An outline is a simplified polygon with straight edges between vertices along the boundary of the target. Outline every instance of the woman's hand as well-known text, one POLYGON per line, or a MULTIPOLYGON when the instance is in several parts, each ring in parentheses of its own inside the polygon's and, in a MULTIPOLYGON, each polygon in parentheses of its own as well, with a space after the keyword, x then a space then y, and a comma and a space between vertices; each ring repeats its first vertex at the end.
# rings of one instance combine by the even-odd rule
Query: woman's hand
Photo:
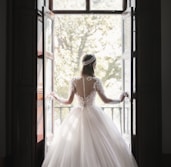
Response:
POLYGON ((125 97, 129 97, 128 93, 127 92, 123 92, 120 97, 120 100, 121 102, 124 101, 125 97))
POLYGON ((56 97, 54 92, 49 93, 46 97, 47 98, 55 98, 56 97))
POLYGON ((53 91, 52 93, 51 91, 50 96, 55 97, 55 93, 53 91))

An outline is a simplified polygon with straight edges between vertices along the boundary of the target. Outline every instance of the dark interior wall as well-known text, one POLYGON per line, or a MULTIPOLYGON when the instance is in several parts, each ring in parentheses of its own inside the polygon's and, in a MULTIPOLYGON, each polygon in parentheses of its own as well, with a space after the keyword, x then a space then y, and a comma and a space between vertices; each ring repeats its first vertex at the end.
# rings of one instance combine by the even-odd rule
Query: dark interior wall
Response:
POLYGON ((8 1, 9 9, 11 6, 12 12, 8 21, 10 25, 9 31, 11 35, 8 39, 8 50, 10 50, 8 53, 8 75, 7 77, 10 82, 9 86, 10 90, 8 95, 11 100, 9 102, 10 106, 8 113, 9 114, 8 121, 9 128, 8 130, 12 133, 7 136, 12 139, 10 141, 11 146, 9 155, 8 159, 8 166, 13 167, 35 167, 36 137, 36 101, 37 97, 36 94, 37 90, 36 85, 37 77, 36 79, 37 59, 37 44, 36 46, 37 36, 36 32, 37 28, 37 21, 36 0, 16 0, 14 1, 8 1))
POLYGON ((137 46, 137 134, 138 160, 141 167, 160 167, 161 147, 161 19, 160 10, 161 12, 160 0, 137 0, 137 46))
POLYGON ((0 9, 0 45, 0 81, 0 157, 5 157, 6 153, 6 111, 5 113, 6 107, 6 96, 5 92, 6 82, 6 46, 6 0, 2 0, 1 2, 0 9))
POLYGON ((171 154, 171 18, 170 20, 171 12, 170 8, 171 6, 171 1, 169 0, 163 0, 165 1, 161 1, 161 5, 162 9, 161 13, 163 14, 161 16, 162 20, 162 152, 165 154, 171 154))
MULTIPOLYGON (((137 157, 140 163, 140 167, 158 167, 160 164, 161 149, 162 147, 163 153, 171 153, 171 140, 170 129, 171 125, 170 116, 170 94, 171 96, 170 87, 171 83, 170 76, 170 61, 171 63, 170 54, 171 50, 170 43, 170 31, 171 27, 170 20, 170 0, 161 1, 159 0, 137 0, 137 51, 138 55, 137 68, 138 66, 137 75, 137 95, 138 99, 137 106, 138 111, 137 116, 137 133, 138 137, 137 141, 138 155, 137 157), (160 37, 161 33, 161 22, 160 18, 162 18, 162 57, 161 56, 161 41, 160 37), (163 134, 161 136, 161 114, 162 116, 162 130, 163 134), (160 13, 162 3, 162 17, 161 17, 160 13), (162 82, 162 97, 161 94, 161 80, 162 82), (162 76, 161 73, 161 61, 162 63, 162 76), (162 103, 162 110, 161 107, 161 101, 162 103)), ((0 84, 0 162, 1 167, 1 159, 6 156, 7 149, 6 148, 6 134, 9 129, 6 132, 6 124, 7 122, 12 124, 12 141, 13 139, 11 154, 14 166, 20 167, 30 167, 30 165, 34 166, 34 155, 35 129, 33 129, 35 122, 35 108, 34 100, 36 91, 34 86, 35 82, 35 71, 36 66, 34 56, 36 51, 34 42, 37 35, 33 33, 35 28, 35 4, 34 0, 26 0, 28 1, 17 0, 12 4, 15 10, 11 20, 13 27, 11 27, 14 39, 11 45, 13 48, 6 46, 6 0, 1 0, 0 11, 0 18, 1 22, 0 31, 0 54, 1 58, 0 65, 0 75, 1 79, 0 84), (13 122, 6 114, 6 103, 5 99, 6 95, 5 89, 6 83, 6 77, 10 74, 12 82, 12 109, 11 113, 13 118, 13 122), (10 54, 11 60, 14 59, 10 73, 6 74, 6 48, 12 50, 10 54)))

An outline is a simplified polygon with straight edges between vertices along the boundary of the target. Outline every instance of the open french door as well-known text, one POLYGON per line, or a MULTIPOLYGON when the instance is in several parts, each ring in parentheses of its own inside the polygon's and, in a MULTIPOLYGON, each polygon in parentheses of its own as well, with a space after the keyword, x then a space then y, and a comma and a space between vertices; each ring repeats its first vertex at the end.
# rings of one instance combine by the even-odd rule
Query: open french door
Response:
POLYGON ((54 64, 53 33, 54 21, 52 12, 51 12, 44 7, 40 8, 39 6, 37 21, 37 131, 36 160, 36 166, 41 166, 41 164, 48 148, 48 145, 50 141, 53 136, 53 100, 47 96, 53 91, 53 74, 54 64))
POLYGON ((45 139, 44 148, 44 153, 46 154, 48 147, 48 146, 50 142, 53 137, 54 130, 53 125, 54 121, 53 120, 53 102, 52 98, 49 98, 49 94, 53 91, 54 86, 53 85, 53 80, 54 60, 54 49, 53 34, 54 20, 53 18, 54 16, 52 12, 43 7, 43 67, 44 71, 43 74, 44 86, 43 84, 44 92, 43 90, 44 94, 44 141, 45 139))
POLYGON ((123 71, 123 90, 127 92, 128 92, 130 100, 123 103, 123 110, 124 108, 123 116, 123 120, 127 120, 129 122, 123 121, 123 132, 128 135, 127 136, 129 139, 130 143, 130 147, 133 153, 136 154, 136 127, 136 58, 135 33, 135 18, 134 11, 133 7, 131 7, 126 10, 123 14, 123 27, 123 55, 122 59, 123 71), (126 129, 126 127, 130 127, 130 129, 126 129), (125 125, 127 124, 131 125, 129 126, 125 125))

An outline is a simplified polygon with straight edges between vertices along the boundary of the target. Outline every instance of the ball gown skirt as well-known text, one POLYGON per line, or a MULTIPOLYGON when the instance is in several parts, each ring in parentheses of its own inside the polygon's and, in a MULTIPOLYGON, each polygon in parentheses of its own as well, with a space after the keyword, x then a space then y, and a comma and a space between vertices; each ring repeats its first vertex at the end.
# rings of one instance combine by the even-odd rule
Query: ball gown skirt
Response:
POLYGON ((101 108, 93 104, 94 105, 79 106, 72 108, 72 109, 67 117, 63 122, 59 128, 50 146, 43 162, 42 167, 137 167, 137 164, 130 150, 121 135, 114 123, 112 121, 104 112, 101 108))

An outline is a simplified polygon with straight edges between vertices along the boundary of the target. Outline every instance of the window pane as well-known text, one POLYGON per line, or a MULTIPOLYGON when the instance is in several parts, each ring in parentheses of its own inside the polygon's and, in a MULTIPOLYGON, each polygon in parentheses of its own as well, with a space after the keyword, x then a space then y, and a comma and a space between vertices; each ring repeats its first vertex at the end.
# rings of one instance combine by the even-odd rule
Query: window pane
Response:
POLYGON ((90 9, 93 10, 123 10, 123 1, 121 0, 90 0, 90 9))
MULTIPOLYGON (((46 143, 47 145, 45 146, 48 146, 53 136, 53 102, 51 98, 46 98, 45 102, 45 123, 46 139, 46 143)), ((53 77, 52 79, 53 71, 52 73, 53 60, 46 58, 45 67, 45 96, 46 97, 53 91, 53 77)))
POLYGON ((53 9, 56 10, 85 10, 86 8, 85 0, 61 0, 63 1, 59 0, 53 0, 53 9))
POLYGON ((48 18, 47 17, 46 24, 46 30, 45 28, 46 34, 45 32, 46 38, 45 44, 46 50, 47 52, 52 53, 53 52, 52 48, 53 50, 52 45, 52 33, 53 29, 52 25, 53 27, 52 20, 48 18))
POLYGON ((39 141, 43 140, 44 135, 43 132, 43 125, 44 127, 43 122, 43 63, 41 58, 38 58, 37 61, 37 142, 41 142, 39 141))
MULTIPOLYGON (((54 79, 54 90, 63 97, 67 97, 68 93, 68 83, 73 77, 81 75, 79 74, 80 69, 82 56, 88 53, 92 53, 96 55, 97 61, 96 71, 96 75, 101 78, 107 94, 110 97, 118 98, 122 90, 121 66, 122 44, 122 17, 121 15, 84 14, 72 14, 74 15, 68 14, 61 15, 55 15, 55 33, 54 38, 55 48, 55 52, 54 79), (115 90, 115 93, 112 91, 115 90)), ((55 113, 55 125, 58 126, 62 119, 66 117, 68 112, 66 108, 65 109, 56 102, 55 113)), ((118 120, 116 124, 120 128, 120 110, 116 109, 114 117, 118 120)), ((112 118, 114 108, 112 107, 103 106, 108 111, 111 118, 112 118)), ((103 102, 97 97, 97 103, 103 105, 103 102)))
POLYGON ((44 0, 38 0, 37 2, 37 6, 38 10, 42 11, 42 6, 44 6, 44 0))
POLYGON ((38 21, 37 26, 38 27, 37 32, 37 57, 38 55, 37 60, 37 142, 41 142, 39 141, 43 140, 44 135, 43 132, 43 125, 44 127, 43 122, 43 61, 41 57, 42 55, 42 51, 43 53, 42 48, 42 22, 40 17, 38 17, 38 21))

